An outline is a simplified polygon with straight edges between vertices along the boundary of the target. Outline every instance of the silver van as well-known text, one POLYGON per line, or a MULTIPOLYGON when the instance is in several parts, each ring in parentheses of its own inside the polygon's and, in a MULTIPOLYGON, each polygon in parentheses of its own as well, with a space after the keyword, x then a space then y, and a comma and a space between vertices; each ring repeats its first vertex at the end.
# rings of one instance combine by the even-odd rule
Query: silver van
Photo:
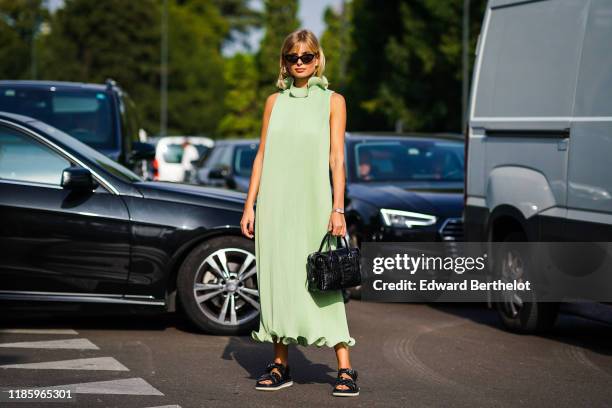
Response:
MULTIPOLYGON (((476 52, 467 130, 466 157, 466 183, 463 214, 466 238, 470 241, 574 241, 612 241, 612 1, 608 0, 489 0, 476 52)), ((506 328, 522 332, 535 332, 554 325, 559 304, 516 297, 505 301, 492 302, 506 328)), ((494 263, 508 267, 520 265, 514 254, 501 254, 494 263)))

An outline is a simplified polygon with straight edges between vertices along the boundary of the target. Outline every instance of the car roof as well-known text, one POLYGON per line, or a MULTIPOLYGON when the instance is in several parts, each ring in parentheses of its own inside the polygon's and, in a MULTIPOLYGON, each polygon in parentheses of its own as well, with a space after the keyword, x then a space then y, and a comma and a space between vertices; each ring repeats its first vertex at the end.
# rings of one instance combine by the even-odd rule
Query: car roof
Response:
POLYGON ((12 113, 4 111, 0 111, 0 119, 5 119, 11 121, 21 122, 26 123, 37 121, 37 119, 27 116, 19 114, 12 113))
POLYGON ((189 141, 196 144, 202 144, 211 147, 214 145, 214 140, 210 138, 201 136, 166 136, 162 137, 156 138, 151 138, 157 143, 161 145, 171 143, 181 143, 185 141, 189 141))
POLYGON ((412 132, 404 132, 400 133, 388 131, 358 131, 356 132, 345 132, 345 139, 348 141, 375 141, 383 138, 387 140, 404 140, 408 139, 417 140, 447 140, 460 142, 464 142, 464 138, 462 134, 458 133, 434 133, 412 132))
POLYGON ((221 139, 215 140, 215 144, 216 146, 223 145, 235 145, 246 144, 259 143, 260 141, 261 140, 255 138, 252 138, 248 139, 221 139))
POLYGON ((98 91, 103 91, 109 88, 106 84, 86 83, 80 82, 58 81, 23 80, 0 80, 0 86, 6 86, 36 89, 44 89, 54 86, 52 87, 67 89, 84 89, 98 91))

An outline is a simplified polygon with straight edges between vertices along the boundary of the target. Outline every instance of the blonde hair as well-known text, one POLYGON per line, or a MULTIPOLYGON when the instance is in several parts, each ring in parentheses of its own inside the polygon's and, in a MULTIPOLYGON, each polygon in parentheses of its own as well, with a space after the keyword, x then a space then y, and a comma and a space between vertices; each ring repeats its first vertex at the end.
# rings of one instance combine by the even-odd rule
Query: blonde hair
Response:
POLYGON ((285 39, 281 48, 279 63, 280 72, 276 84, 277 88, 286 89, 285 79, 291 76, 284 60, 283 56, 288 53, 299 43, 305 43, 308 49, 318 57, 318 65, 313 75, 316 76, 321 77, 325 69, 325 56, 322 48, 315 34, 311 31, 307 29, 300 29, 290 33, 285 39))

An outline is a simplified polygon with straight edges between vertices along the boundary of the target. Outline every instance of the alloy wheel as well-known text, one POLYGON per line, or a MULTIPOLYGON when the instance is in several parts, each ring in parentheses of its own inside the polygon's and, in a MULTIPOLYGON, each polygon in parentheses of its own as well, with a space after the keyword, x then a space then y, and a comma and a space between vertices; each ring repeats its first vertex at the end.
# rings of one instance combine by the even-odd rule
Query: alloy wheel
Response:
POLYGON ((223 248, 212 253, 202 261, 195 274, 193 292, 196 303, 203 314, 209 319, 218 324, 232 326, 240 325, 256 318, 260 312, 259 294, 257 284, 257 277, 256 258, 252 253, 239 248, 223 248))

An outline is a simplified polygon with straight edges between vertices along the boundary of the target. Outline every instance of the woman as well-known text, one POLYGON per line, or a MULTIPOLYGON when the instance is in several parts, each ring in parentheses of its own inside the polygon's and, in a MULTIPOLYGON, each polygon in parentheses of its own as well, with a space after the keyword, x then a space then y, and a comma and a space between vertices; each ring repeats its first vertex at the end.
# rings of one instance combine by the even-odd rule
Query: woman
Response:
POLYGON ((345 183, 344 164, 344 136, 346 120, 345 98, 328 88, 328 81, 324 75, 325 57, 316 37, 310 30, 299 30, 287 35, 281 49, 280 70, 277 86, 281 90, 269 96, 265 103, 260 145, 254 161, 250 184, 241 224, 242 233, 249 238, 255 237, 257 272, 261 308, 259 330, 250 333, 254 341, 274 343, 275 358, 266 368, 266 372, 258 378, 255 388, 259 390, 277 390, 293 384, 288 363, 288 344, 296 344, 334 347, 338 363, 338 373, 333 392, 335 396, 358 396, 357 371, 351 367, 348 347, 355 345, 355 339, 349 335, 342 292, 309 292, 307 288, 306 261, 308 254, 317 251, 324 235, 330 230, 333 236, 343 237, 347 231, 343 211, 345 183), (257 196, 257 222, 255 222, 254 203, 257 196), (330 168, 332 173, 333 197, 329 179, 330 168))

